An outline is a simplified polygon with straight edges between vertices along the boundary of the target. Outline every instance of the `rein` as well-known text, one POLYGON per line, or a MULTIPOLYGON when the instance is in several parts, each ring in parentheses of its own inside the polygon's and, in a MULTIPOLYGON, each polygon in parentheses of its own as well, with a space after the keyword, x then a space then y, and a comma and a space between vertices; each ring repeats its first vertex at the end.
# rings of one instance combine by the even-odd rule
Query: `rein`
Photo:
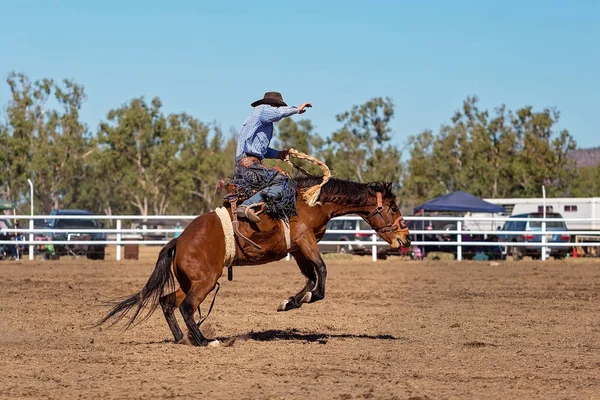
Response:
MULTIPOLYGON (((218 293, 220 288, 220 284, 218 281, 216 284, 216 290, 213 297, 210 307, 206 316, 200 320, 197 324, 198 327, 200 327, 210 315, 212 310, 218 293)), ((198 307, 199 314, 200 312, 200 316, 201 318, 200 304, 198 307)))

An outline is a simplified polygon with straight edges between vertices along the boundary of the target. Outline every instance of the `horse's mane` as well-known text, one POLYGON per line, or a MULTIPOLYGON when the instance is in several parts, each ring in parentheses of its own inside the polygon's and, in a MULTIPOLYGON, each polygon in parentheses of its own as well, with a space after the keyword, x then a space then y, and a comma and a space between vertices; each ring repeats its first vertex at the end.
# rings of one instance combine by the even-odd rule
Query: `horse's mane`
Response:
MULTIPOLYGON (((370 197, 374 196, 376 192, 381 192, 384 199, 390 199, 395 201, 395 196, 392 190, 392 182, 377 182, 361 183, 333 178, 331 178, 326 184, 322 186, 319 198, 319 202, 333 202, 342 205, 359 205, 366 204, 370 197)), ((299 188, 307 188, 315 185, 319 185, 322 181, 322 177, 318 176, 297 177, 295 180, 298 184, 299 188)))

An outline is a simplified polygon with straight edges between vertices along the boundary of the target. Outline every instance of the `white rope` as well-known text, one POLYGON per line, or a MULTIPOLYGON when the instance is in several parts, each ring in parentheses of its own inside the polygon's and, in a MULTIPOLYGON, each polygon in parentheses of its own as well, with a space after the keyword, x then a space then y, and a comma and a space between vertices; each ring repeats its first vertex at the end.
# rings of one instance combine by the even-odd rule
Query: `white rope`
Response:
MULTIPOLYGON (((303 197, 307 204, 311 207, 318 204, 318 200, 320 193, 321 187, 330 179, 331 175, 330 170, 326 164, 320 160, 307 154, 298 151, 292 148, 288 149, 288 154, 297 158, 301 159, 306 160, 317 166, 322 170, 323 174, 323 180, 320 184, 303 190, 303 197)), ((297 168, 289 159, 285 161, 297 168)))

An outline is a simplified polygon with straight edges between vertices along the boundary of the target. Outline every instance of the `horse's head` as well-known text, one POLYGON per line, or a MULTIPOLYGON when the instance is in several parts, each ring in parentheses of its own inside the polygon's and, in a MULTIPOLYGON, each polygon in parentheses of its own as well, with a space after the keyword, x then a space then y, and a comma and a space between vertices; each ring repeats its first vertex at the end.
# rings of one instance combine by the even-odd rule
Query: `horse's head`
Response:
MULTIPOLYGON (((392 248, 409 247, 411 243, 409 230, 397 205, 391 182, 382 182, 360 183, 330 178, 319 193, 319 202, 337 205, 338 209, 337 216, 352 213, 357 213, 374 229, 381 238, 390 244, 392 248)), ((319 177, 308 176, 297 180, 301 188, 308 188, 320 184, 323 179, 319 177)))
POLYGON ((410 233, 406 222, 403 218, 394 196, 391 190, 391 184, 386 184, 380 188, 374 187, 372 189, 374 193, 373 196, 374 204, 365 207, 365 211, 369 214, 363 217, 382 239, 389 243, 392 248, 409 247, 411 243, 410 233))

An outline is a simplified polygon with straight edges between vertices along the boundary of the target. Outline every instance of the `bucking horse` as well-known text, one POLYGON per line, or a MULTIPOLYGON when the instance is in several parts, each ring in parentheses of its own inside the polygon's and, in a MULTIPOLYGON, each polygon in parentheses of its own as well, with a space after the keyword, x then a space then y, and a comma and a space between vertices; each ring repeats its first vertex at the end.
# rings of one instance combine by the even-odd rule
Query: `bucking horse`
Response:
MULTIPOLYGON (((235 203, 198 216, 185 229, 180 236, 167 243, 160 251, 156 265, 147 282, 140 292, 136 293, 115 305, 99 324, 112 320, 117 321, 129 315, 126 330, 139 317, 143 308, 147 309, 144 319, 150 316, 160 304, 175 342, 204 346, 210 342, 201 332, 194 314, 209 293, 216 288, 223 273, 224 266, 228 267, 230 280, 232 266, 255 265, 281 260, 289 254, 294 258, 301 272, 306 277, 306 283, 299 292, 281 302, 277 311, 287 311, 299 308, 306 303, 313 303, 325 299, 327 268, 319 250, 318 243, 325 234, 327 222, 332 218, 349 214, 356 214, 364 219, 377 234, 393 248, 408 247, 412 243, 409 230, 397 204, 391 182, 379 182, 361 183, 331 178, 327 168, 321 164, 325 176, 309 175, 295 178, 297 185, 296 213, 287 221, 265 217, 257 223, 235 218, 235 203), (179 309, 189 333, 187 342, 175 316, 175 309, 179 309)), ((290 154, 298 156, 303 154, 290 149, 290 154)))

